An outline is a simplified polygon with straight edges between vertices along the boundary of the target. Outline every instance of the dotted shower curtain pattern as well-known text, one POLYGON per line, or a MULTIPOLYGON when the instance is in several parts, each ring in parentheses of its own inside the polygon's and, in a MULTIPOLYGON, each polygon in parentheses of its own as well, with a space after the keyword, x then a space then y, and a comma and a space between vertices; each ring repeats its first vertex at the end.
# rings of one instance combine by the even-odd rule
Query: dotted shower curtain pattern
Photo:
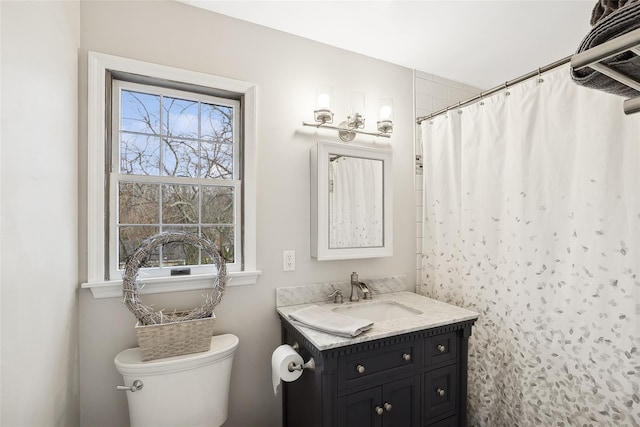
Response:
POLYGON ((423 122, 424 196, 421 293, 481 313, 469 342, 469 426, 481 427, 582 426, 607 427, 640 427, 640 117, 623 115, 622 98, 579 87, 570 80, 568 66, 544 75, 544 82, 528 81, 476 104, 423 122))

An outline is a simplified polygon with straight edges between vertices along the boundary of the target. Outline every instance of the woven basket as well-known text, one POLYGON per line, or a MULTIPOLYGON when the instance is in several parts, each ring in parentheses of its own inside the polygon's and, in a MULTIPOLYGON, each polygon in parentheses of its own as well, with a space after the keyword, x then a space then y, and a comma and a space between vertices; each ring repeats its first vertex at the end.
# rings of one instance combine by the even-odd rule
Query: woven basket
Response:
POLYGON ((123 292, 124 302, 138 320, 135 328, 143 361, 208 351, 210 348, 215 320, 213 309, 220 301, 224 292, 226 281, 226 266, 224 258, 212 242, 195 234, 178 232, 169 232, 156 235, 144 240, 126 264, 123 280, 123 292), (174 242, 187 243, 199 248, 211 256, 218 272, 214 282, 212 295, 205 295, 205 304, 190 311, 170 312, 156 311, 142 303, 139 297, 139 286, 137 282, 138 270, 157 247, 174 242))
POLYGON ((194 353, 205 352, 210 350, 211 340, 214 330, 215 316, 213 313, 212 317, 208 318, 185 321, 144 326, 138 322, 135 327, 138 341, 142 357, 142 361, 146 361, 194 353))

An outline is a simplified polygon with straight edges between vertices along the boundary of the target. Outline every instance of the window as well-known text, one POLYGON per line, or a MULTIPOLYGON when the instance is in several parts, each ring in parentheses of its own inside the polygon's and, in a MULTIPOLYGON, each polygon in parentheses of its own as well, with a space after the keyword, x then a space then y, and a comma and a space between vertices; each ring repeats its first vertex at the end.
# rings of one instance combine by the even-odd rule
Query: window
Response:
MULTIPOLYGON (((164 231, 180 231, 197 234, 214 242, 226 259, 228 271, 239 271, 242 259, 242 244, 240 222, 241 197, 240 138, 240 101, 113 79, 111 116, 112 122, 111 142, 109 231, 110 239, 109 262, 111 277, 120 274, 129 258, 143 239, 164 231)), ((212 261, 191 245, 174 244, 162 247, 148 259, 146 276, 168 276, 172 266, 192 266, 192 272, 207 272, 212 261)))
MULTIPOLYGON (((121 292, 121 275, 127 259, 143 239, 159 232, 178 230, 198 234, 212 240, 220 249, 227 261, 228 285, 255 283, 260 272, 255 268, 255 86, 249 83, 153 64, 89 52, 88 153, 87 209, 88 213, 87 255, 88 281, 82 286, 90 288, 96 297, 119 296, 121 292)), ((152 256, 140 276, 145 283, 144 293, 207 288, 211 285, 210 275, 217 273, 207 255, 190 246, 166 245, 152 256), (191 266, 191 276, 170 276, 171 267, 191 266)))

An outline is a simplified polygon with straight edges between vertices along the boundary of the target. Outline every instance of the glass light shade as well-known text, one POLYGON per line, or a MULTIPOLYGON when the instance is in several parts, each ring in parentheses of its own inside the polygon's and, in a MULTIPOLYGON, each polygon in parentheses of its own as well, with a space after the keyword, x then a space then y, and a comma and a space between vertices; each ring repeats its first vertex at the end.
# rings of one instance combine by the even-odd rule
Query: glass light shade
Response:
POLYGON ((331 86, 326 85, 322 85, 317 88, 316 95, 316 108, 314 111, 314 117, 315 121, 323 124, 326 123, 332 123, 333 119, 333 114, 331 111, 331 106, 332 90, 331 86))
POLYGON ((354 115, 358 114, 362 116, 364 115, 365 107, 365 98, 363 92, 351 92, 350 97, 349 114, 354 115))
POLYGON ((364 114, 365 107, 364 94, 363 92, 351 92, 349 98, 350 99, 349 106, 349 113, 347 119, 347 127, 352 129, 356 129, 363 128, 365 123, 364 114))
POLYGON ((383 134, 389 134, 393 132, 393 100, 390 98, 382 98, 379 102, 379 120, 377 123, 377 130, 383 134))
POLYGON ((317 88, 316 95, 316 110, 331 110, 332 87, 326 85, 322 85, 317 88))
POLYGON ((379 100, 379 121, 393 121, 393 100, 390 98, 384 98, 379 100))

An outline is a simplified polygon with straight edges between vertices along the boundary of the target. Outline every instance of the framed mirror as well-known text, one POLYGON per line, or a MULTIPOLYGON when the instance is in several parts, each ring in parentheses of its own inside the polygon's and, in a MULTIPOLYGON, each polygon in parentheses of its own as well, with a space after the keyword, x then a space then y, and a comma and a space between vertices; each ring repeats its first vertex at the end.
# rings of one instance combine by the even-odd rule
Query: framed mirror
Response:
POLYGON ((391 162, 392 154, 390 149, 384 149, 319 141, 311 150, 311 255, 319 260, 355 259, 389 256, 393 255, 391 162))

